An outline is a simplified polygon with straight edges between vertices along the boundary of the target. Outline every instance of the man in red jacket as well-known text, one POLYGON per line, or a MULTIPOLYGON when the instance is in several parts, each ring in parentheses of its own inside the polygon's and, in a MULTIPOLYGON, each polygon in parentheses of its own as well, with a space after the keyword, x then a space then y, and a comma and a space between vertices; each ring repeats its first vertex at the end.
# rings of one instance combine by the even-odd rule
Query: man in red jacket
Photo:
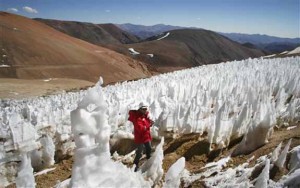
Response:
POLYGON ((132 122, 134 126, 134 140, 137 145, 136 155, 134 161, 135 166, 136 164, 135 171, 137 171, 138 170, 140 157, 141 158, 144 147, 145 147, 146 151, 146 157, 148 160, 151 156, 151 142, 152 138, 150 132, 150 127, 152 126, 153 122, 149 117, 148 106, 144 103, 140 103, 139 108, 138 110, 130 110, 129 112, 129 116, 128 120, 132 122))

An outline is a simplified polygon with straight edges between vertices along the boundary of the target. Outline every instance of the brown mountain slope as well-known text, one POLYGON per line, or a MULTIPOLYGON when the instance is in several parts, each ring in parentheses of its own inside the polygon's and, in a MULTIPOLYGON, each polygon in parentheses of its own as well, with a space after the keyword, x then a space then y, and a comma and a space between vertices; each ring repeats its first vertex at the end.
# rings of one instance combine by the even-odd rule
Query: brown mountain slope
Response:
MULTIPOLYGON (((200 29, 183 29, 179 30, 175 30, 167 32, 162 35, 151 38, 150 41, 134 44, 128 44, 126 48, 133 48, 141 54, 138 55, 134 55, 135 58, 142 61, 147 62, 161 70, 168 70, 171 68, 191 67, 200 65, 218 63, 228 61, 246 59, 244 58, 264 56, 264 54, 261 50, 247 48, 216 33, 211 31, 200 29), (170 35, 160 40, 156 40, 166 35, 168 33, 170 35), (152 58, 146 54, 153 54, 152 58)), ((120 49, 119 52, 123 52, 120 49)), ((128 50, 126 53, 129 54, 128 50)))
MULTIPOLYGON (((259 57, 265 54, 260 50, 246 47, 223 36, 214 32, 202 29, 179 29, 164 33, 161 35, 152 37, 145 41, 137 43, 136 39, 130 44, 124 44, 127 42, 121 42, 119 43, 111 41, 102 42, 101 44, 91 37, 86 39, 81 36, 79 38, 95 44, 104 46, 118 52, 131 57, 140 61, 146 62, 148 67, 151 68, 152 72, 168 72, 174 70, 192 67, 207 64, 211 64, 235 60, 239 60, 251 57, 259 57), (132 48, 141 54, 134 55, 127 49, 132 48), (156 40, 166 35, 167 33, 171 33, 168 36, 160 40, 156 40)), ((98 26, 110 33, 112 37, 120 42, 122 37, 124 39, 123 31, 110 24, 103 24, 98 26)), ((74 26, 68 26, 69 31, 65 33, 78 38, 74 33, 76 30, 75 22, 69 22, 67 23, 74 26)), ((82 27, 80 32, 85 33, 90 33, 89 25, 85 23, 81 23, 82 27)), ((58 28, 58 24, 51 23, 53 27, 60 30, 60 25, 58 28)), ((101 39, 101 33, 93 33, 94 39, 98 34, 101 39)))
POLYGON ((139 39, 135 36, 128 33, 120 29, 114 25, 112 24, 97 24, 81 22, 67 21, 54 20, 48 19, 42 19, 38 18, 34 20, 36 20, 46 24, 49 26, 73 37, 81 39, 91 43, 94 44, 102 46, 113 44, 121 44, 134 43, 139 41, 139 39))
POLYGON ((123 44, 135 43, 139 42, 139 38, 127 32, 120 29, 120 28, 113 24, 96 24, 101 27, 110 34, 116 39, 122 43, 123 44))
POLYGON ((0 21, 1 51, 0 62, 6 66, 0 66, 0 78, 13 78, 32 79, 55 78, 70 78, 86 80, 94 82, 98 80, 101 75, 106 83, 145 77, 150 75, 146 67, 139 62, 130 58, 112 51, 66 35, 44 24, 34 20, 0 11, 0 21))

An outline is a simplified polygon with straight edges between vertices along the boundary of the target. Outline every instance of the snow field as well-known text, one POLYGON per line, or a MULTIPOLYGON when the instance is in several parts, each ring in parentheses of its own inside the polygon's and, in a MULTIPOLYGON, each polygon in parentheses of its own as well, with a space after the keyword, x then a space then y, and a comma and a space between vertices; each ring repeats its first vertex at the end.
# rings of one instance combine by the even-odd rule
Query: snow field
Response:
POLYGON ((109 143, 110 135, 110 127, 107 121, 107 113, 106 115, 107 105, 103 98, 103 92, 101 91, 101 87, 96 87, 89 89, 85 97, 80 102, 75 110, 71 111, 71 115, 72 133, 74 134, 76 147, 74 155, 75 160, 72 169, 72 177, 70 183, 70 187, 150 187, 150 184, 139 174, 134 172, 119 162, 113 162, 110 157, 109 143), (92 108, 88 107, 92 104, 92 108))
MULTIPOLYGON (((161 75, 133 82, 125 82, 103 88, 103 98, 107 107, 106 113, 107 123, 111 130, 111 135, 118 133, 119 137, 126 136, 133 131, 132 125, 127 121, 129 109, 136 108, 141 101, 147 101, 150 106, 150 112, 155 124, 152 131, 153 135, 158 136, 164 131, 175 131, 176 133, 207 132, 209 141, 223 147, 227 146, 230 140, 246 134, 236 154, 247 152, 258 147, 267 141, 272 129, 276 124, 276 119, 296 120, 300 119, 300 57, 290 57, 281 59, 250 59, 223 63, 215 65, 208 65, 161 75), (253 138, 257 133, 261 133, 260 137, 253 138)), ((0 137, 2 143, 0 147, 0 164, 2 165, 13 160, 21 159, 20 153, 26 154, 28 152, 37 164, 53 164, 54 150, 60 150, 64 154, 72 153, 75 146, 72 141, 70 112, 78 107, 85 109, 86 116, 96 108, 98 104, 84 105, 80 102, 88 91, 79 91, 50 96, 19 100, 2 100, 0 115, 0 137)), ((84 117, 79 115, 77 121, 83 121, 92 127, 90 134, 95 130, 95 122, 89 122, 84 117)), ((90 142, 84 141, 80 144, 95 144, 93 140, 89 138, 90 142)), ((76 145, 81 143, 75 140, 76 145)))
POLYGON ((113 86, 109 86, 104 89, 109 108, 109 123, 112 127, 112 131, 120 129, 120 125, 126 131, 130 131, 131 126, 127 121, 127 114, 129 109, 136 108, 139 101, 146 100, 150 105, 150 110, 152 117, 156 122, 156 126, 159 127, 159 131, 168 131, 172 130, 179 133, 200 132, 208 132, 209 142, 218 144, 221 147, 227 146, 230 140, 239 137, 248 132, 248 140, 256 134, 261 134, 261 140, 257 139, 250 150, 266 142, 271 129, 276 123, 276 118, 283 118, 291 120, 299 119, 300 91, 300 69, 299 58, 286 58, 282 59, 267 60, 263 59, 250 59, 242 61, 228 62, 215 65, 203 66, 187 70, 179 71, 133 82, 118 84, 113 86))

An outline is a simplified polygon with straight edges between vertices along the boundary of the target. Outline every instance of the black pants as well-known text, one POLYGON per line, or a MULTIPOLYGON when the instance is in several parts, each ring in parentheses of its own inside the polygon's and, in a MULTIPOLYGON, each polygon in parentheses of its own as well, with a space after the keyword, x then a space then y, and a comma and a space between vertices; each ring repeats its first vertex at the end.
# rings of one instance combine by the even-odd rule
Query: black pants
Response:
POLYGON ((134 163, 138 169, 139 165, 139 161, 142 155, 142 153, 145 146, 146 156, 146 157, 148 160, 151 156, 151 143, 149 142, 147 142, 143 144, 138 144, 136 151, 136 155, 134 161, 134 163))

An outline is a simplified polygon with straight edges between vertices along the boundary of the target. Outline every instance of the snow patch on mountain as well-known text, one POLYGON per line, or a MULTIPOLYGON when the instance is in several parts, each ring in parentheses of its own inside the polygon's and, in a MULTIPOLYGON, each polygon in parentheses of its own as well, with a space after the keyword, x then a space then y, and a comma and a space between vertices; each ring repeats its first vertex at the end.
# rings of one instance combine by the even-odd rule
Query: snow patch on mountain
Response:
POLYGON ((128 48, 129 51, 131 55, 139 55, 140 53, 136 51, 132 48, 128 48))
POLYGON ((298 47, 293 50, 287 53, 287 54, 291 55, 292 54, 296 54, 300 53, 300 47, 298 47))
POLYGON ((154 57, 154 54, 146 54, 152 58, 154 57))
POLYGON ((169 36, 170 34, 170 32, 167 33, 163 36, 162 37, 157 39, 157 40, 161 40, 169 36))

